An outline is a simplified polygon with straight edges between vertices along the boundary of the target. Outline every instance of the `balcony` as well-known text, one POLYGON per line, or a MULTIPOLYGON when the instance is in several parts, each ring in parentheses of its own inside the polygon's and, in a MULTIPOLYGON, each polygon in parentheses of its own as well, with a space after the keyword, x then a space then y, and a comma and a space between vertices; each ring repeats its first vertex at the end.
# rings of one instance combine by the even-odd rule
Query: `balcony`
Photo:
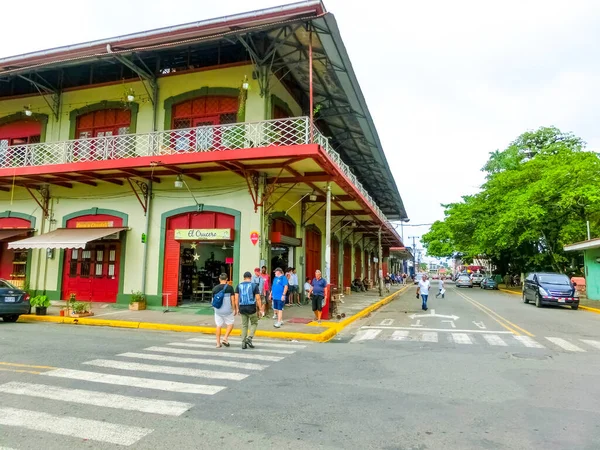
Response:
POLYGON ((0 147, 0 169, 4 169, 116 160, 132 158, 177 154, 219 152, 233 150, 301 145, 315 143, 321 146, 336 167, 357 189, 383 223, 387 222, 386 217, 357 178, 330 145, 328 139, 314 127, 313 143, 311 139, 310 121, 308 117, 297 117, 256 122, 250 122, 220 125, 202 126, 194 128, 171 130, 142 134, 132 134, 23 145, 0 147))

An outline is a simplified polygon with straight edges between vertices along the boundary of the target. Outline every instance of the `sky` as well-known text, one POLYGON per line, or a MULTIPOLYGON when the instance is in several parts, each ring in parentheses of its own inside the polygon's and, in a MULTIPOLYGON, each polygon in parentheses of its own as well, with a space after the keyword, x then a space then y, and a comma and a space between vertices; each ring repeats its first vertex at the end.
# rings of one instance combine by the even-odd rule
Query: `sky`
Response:
MULTIPOLYGON (((326 9, 334 14, 410 219, 409 225, 428 224, 444 218, 441 204, 459 201, 462 195, 475 193, 483 181, 481 169, 491 151, 504 148, 523 131, 553 125, 582 137, 592 150, 600 151, 600 132, 598 107, 600 103, 600 0, 505 0, 501 2, 461 0, 383 1, 325 0, 326 9)), ((76 0, 54 0, 50 8, 46 0, 28 0, 26 21, 3 21, 0 43, 0 57, 80 42, 290 3, 284 0, 223 0, 219 2, 180 0, 172 3, 156 0, 76 0)), ((7 2, 2 7, 2 16, 15 17, 22 13, 20 2, 7 2)), ((408 226, 404 228, 404 239, 424 234, 429 226, 408 226)))

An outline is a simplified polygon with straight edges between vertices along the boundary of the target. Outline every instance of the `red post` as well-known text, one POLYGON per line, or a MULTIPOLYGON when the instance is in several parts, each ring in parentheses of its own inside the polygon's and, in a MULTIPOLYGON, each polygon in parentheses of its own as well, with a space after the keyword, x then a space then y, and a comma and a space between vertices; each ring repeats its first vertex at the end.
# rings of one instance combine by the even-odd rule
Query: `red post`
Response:
POLYGON ((313 57, 312 34, 312 27, 309 31, 309 50, 308 54, 309 64, 309 97, 310 119, 310 143, 314 143, 314 136, 313 123, 314 117, 313 94, 313 57))
POLYGON ((325 296, 326 302, 323 308, 322 307, 322 312, 321 316, 322 320, 329 320, 330 318, 330 312, 331 292, 331 288, 332 284, 328 283, 325 289, 325 296))

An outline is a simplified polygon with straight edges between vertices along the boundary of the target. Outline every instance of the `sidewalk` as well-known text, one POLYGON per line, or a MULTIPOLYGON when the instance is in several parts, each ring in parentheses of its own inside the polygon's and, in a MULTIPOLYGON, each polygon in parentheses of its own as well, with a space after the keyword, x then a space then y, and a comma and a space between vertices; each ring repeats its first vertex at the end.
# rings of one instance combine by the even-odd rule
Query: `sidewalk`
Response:
MULTIPOLYGON (((214 334, 215 329, 213 308, 206 303, 195 306, 172 308, 166 313, 164 308, 138 311, 133 311, 111 303, 92 303, 93 316, 83 318, 61 317, 60 312, 67 302, 55 302, 48 308, 46 316, 22 315, 18 322, 48 322, 68 324, 150 329, 170 331, 191 332, 214 334)), ((346 316, 340 319, 333 318, 320 324, 313 321, 314 316, 310 305, 286 307, 284 313, 284 325, 279 329, 273 327, 272 316, 260 320, 256 336, 285 339, 307 340, 321 342, 327 341, 349 324, 394 299, 403 286, 393 286, 390 295, 380 298, 377 291, 373 290, 363 293, 356 293, 343 297, 344 303, 339 304, 338 313, 346 316)), ((236 315, 233 335, 240 335, 241 317, 236 315)))

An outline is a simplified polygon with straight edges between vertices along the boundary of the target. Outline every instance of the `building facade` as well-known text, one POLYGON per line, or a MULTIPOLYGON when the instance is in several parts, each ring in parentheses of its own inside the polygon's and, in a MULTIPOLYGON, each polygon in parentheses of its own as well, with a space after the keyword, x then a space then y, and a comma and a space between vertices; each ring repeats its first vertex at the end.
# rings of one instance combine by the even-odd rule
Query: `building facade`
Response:
POLYGON ((127 303, 133 292, 142 291, 152 307, 207 301, 220 273, 227 272, 234 284, 245 271, 260 267, 295 267, 301 279, 319 269, 326 271, 333 286, 342 290, 355 278, 378 280, 379 253, 388 257, 390 247, 403 245, 390 220, 406 218, 404 208, 333 18, 320 2, 308 1, 292 5, 24 55, 0 59, 0 127, 0 277, 32 290, 45 291, 51 299, 67 299, 73 293, 78 300, 127 303))

